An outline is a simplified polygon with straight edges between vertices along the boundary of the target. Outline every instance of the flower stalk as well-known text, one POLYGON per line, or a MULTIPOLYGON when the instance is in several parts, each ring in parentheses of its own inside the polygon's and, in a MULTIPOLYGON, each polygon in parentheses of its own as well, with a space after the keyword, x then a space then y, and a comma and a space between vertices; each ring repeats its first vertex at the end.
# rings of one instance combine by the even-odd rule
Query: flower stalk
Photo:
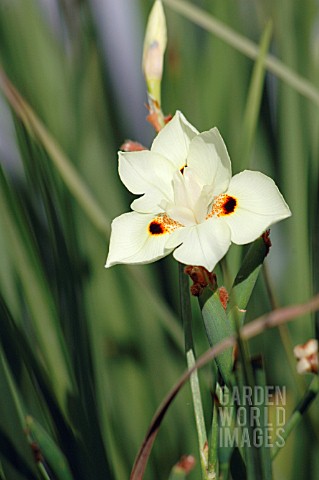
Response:
MULTIPOLYGON (((179 263, 179 277, 180 305, 181 315, 183 324, 187 365, 189 369, 193 368, 195 361, 194 345, 192 331, 192 318, 190 296, 188 276, 184 272, 184 265, 179 263)), ((208 447, 201 395, 198 374, 197 370, 195 370, 190 377, 190 383, 194 409, 199 447, 202 476, 204 480, 208 479, 207 471, 208 467, 208 447)))
POLYGON ((278 441, 275 441, 271 453, 272 460, 274 460, 281 449, 281 445, 282 441, 286 442, 287 439, 293 430, 298 426, 302 419, 304 415, 317 397, 319 392, 319 378, 316 374, 303 398, 300 402, 296 407, 290 418, 286 424, 284 430, 280 435, 282 440, 278 441))

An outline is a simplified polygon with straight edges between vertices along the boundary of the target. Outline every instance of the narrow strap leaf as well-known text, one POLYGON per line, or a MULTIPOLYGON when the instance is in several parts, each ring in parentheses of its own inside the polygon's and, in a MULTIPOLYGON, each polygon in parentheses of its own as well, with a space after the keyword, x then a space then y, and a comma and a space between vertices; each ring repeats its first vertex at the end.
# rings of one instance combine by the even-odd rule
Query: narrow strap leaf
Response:
MULTIPOLYGON (((214 346, 222 340, 231 336, 234 332, 231 324, 226 314, 226 312, 220 300, 218 290, 209 298, 203 304, 203 299, 199 296, 199 302, 201 307, 202 315, 208 340, 211 346, 214 346)), ((232 353, 233 349, 229 348, 216 357, 216 362, 223 379, 227 383, 229 383, 232 369, 232 353)))

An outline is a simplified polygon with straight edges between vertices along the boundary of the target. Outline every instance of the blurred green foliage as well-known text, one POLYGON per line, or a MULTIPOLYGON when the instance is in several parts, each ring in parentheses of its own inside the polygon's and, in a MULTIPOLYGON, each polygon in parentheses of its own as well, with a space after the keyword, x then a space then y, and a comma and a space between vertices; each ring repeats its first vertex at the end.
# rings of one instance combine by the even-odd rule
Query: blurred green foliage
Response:
MULTIPOLYGON (((128 209, 130 198, 117 176, 117 149, 133 127, 120 115, 110 78, 111 62, 106 60, 94 19, 94 3, 86 0, 70 2, 72 9, 65 8, 68 2, 56 0, 58 27, 55 31, 37 0, 0 0, 0 63, 9 78, 42 122, 63 154, 104 213, 106 228, 94 224, 52 159, 50 153, 28 125, 12 111, 16 141, 23 166, 23 174, 0 166, 0 479, 12 480, 40 478, 75 479, 126 479, 152 416, 163 397, 184 369, 183 335, 178 312, 177 264, 169 258, 150 266, 134 267, 118 266, 106 271, 104 265, 111 219, 128 209), (43 457, 35 464, 34 441, 40 445, 43 457)), ((273 245, 266 264, 277 305, 306 301, 319 286, 318 174, 319 170, 318 106, 273 75, 267 74, 253 144, 245 167, 261 170, 275 179, 292 211, 292 218, 272 228, 273 245)), ((242 129, 253 66, 250 59, 174 11, 166 7, 169 40, 162 91, 163 110, 167 113, 180 109, 200 131, 217 124, 229 149, 235 172, 243 166, 241 143, 242 129)), ((287 65, 317 85, 319 80, 318 34, 318 3, 313 0, 255 1, 192 0, 197 5, 235 30, 259 43, 267 21, 272 19, 273 33, 270 49, 287 65)), ((184 388, 168 412, 151 456, 146 478, 165 479, 182 454, 197 454, 196 430, 189 390, 184 388)), ((277 457, 274 471, 279 479, 318 478, 318 405, 316 401, 311 414, 277 457)), ((264 354, 268 382, 287 386, 290 412, 299 399, 306 383, 296 379, 277 331, 265 334, 261 340, 252 342, 252 349, 264 354)), ((261 275, 248 308, 249 320, 272 308, 264 279, 261 275)), ((316 332, 314 319, 307 316, 292 327, 286 338, 286 347, 306 340, 316 332)), ((217 277, 229 287, 235 278, 243 251, 233 246, 227 257, 228 271, 218 268, 217 277)), ((200 373, 203 400, 208 422, 211 407, 211 373, 208 367, 200 373)), ((204 351, 208 345, 195 303, 194 333, 197 353, 204 351)), ((134 8, 143 26, 152 4, 149 0, 135 0, 134 8)), ((200 476, 198 467, 188 477, 196 480, 200 476)), ((121 91, 123 97, 135 94, 121 91)))

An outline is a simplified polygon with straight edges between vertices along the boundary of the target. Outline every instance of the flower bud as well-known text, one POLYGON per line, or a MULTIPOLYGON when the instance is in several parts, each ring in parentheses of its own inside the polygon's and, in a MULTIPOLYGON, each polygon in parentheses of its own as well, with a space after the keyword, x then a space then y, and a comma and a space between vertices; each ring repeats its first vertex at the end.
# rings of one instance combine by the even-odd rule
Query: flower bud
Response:
POLYGON ((163 60, 167 42, 166 22, 162 2, 161 0, 155 0, 155 2, 149 16, 145 36, 143 54, 143 61, 142 66, 145 77, 149 95, 160 105, 160 91, 163 68, 163 60))

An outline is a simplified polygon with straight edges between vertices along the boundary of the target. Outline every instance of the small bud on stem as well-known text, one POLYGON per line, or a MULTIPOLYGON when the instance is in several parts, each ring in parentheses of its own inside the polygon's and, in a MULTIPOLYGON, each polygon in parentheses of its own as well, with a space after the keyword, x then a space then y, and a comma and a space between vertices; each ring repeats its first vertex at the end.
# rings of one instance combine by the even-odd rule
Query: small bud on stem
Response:
POLYGON ((142 66, 146 82, 148 94, 148 99, 151 123, 156 126, 155 130, 158 131, 165 125, 164 118, 161 108, 161 83, 163 71, 163 63, 167 40, 166 22, 162 2, 161 0, 155 0, 154 4, 149 16, 145 35, 142 66))
POLYGON ((149 95, 160 105, 160 92, 163 69, 163 60, 167 42, 167 37, 166 22, 162 2, 161 0, 155 0, 154 4, 149 16, 145 36, 143 54, 143 61, 142 65, 147 85, 149 95))

